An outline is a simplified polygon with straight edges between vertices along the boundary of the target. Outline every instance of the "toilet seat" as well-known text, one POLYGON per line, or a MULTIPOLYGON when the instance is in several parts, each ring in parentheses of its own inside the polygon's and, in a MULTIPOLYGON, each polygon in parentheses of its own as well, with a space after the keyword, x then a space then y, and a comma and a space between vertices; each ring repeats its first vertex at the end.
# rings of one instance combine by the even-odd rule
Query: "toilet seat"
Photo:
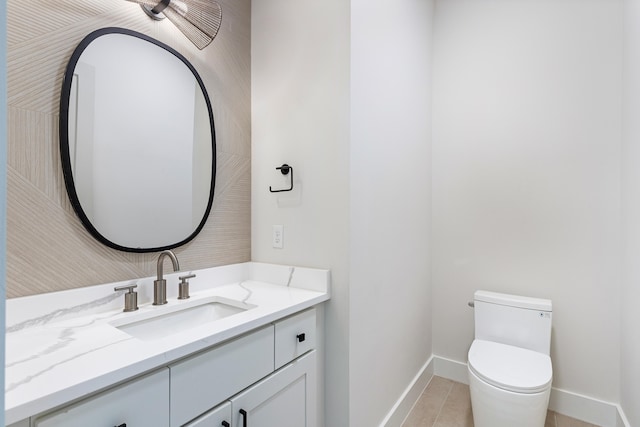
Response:
POLYGON ((544 391, 550 387, 552 379, 552 369, 551 360, 548 355, 519 347, 483 340, 474 340, 468 353, 469 369, 482 380, 496 387, 513 392, 529 394, 544 391))

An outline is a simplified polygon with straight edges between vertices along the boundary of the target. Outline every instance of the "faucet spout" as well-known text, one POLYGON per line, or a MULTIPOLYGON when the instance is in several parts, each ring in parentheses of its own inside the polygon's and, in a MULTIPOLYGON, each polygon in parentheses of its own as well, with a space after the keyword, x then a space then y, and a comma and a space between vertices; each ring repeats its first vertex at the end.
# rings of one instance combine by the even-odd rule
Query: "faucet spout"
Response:
POLYGON ((154 282, 154 300, 153 305, 162 305, 167 303, 166 296, 166 281, 163 277, 163 262, 165 257, 169 257, 172 262, 174 271, 180 271, 179 263, 177 258, 173 252, 169 250, 165 250, 158 255, 157 268, 157 278, 154 282))
POLYGON ((177 258, 173 252, 169 250, 164 250, 166 251, 161 252, 158 258, 157 265, 157 280, 163 280, 163 262, 165 257, 169 257, 172 261, 174 272, 179 271, 180 267, 179 268, 179 263, 177 258))

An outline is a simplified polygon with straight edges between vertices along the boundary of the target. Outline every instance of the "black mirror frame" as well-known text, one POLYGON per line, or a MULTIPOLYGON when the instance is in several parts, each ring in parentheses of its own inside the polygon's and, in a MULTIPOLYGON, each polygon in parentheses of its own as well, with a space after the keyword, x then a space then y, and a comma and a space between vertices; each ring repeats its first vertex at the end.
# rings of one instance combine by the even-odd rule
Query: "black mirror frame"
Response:
POLYGON ((66 191, 72 206, 87 231, 99 242, 111 248, 126 252, 143 253, 157 252, 182 246, 195 238, 203 228, 209 216, 212 207, 214 194, 216 173, 216 141, 214 120, 211 102, 201 77, 191 63, 181 54, 169 46, 144 34, 135 31, 117 27, 107 27, 91 32, 80 42, 72 54, 65 71, 60 100, 59 133, 59 143, 62 167, 66 191), (208 203, 201 222, 191 235, 181 241, 163 246, 147 248, 133 248, 120 245, 104 237, 93 225, 82 208, 75 187, 71 165, 69 148, 68 115, 72 80, 75 67, 81 55, 91 42, 101 36, 114 33, 128 35, 145 40, 169 52, 186 65, 193 74, 204 96, 208 111, 209 120, 211 128, 212 148, 212 167, 210 191, 208 203))

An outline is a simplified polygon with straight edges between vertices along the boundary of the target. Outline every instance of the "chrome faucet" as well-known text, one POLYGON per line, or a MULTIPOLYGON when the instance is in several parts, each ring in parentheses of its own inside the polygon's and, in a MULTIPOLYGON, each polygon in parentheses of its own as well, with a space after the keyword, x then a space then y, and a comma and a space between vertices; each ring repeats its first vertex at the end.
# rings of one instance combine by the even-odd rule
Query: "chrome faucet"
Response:
POLYGON ((174 272, 180 270, 179 264, 177 258, 173 252, 169 250, 164 250, 166 251, 161 252, 158 258, 157 265, 157 278, 154 282, 154 300, 153 305, 162 305, 167 303, 166 296, 166 281, 163 277, 163 264, 164 258, 168 256, 172 260, 174 272))

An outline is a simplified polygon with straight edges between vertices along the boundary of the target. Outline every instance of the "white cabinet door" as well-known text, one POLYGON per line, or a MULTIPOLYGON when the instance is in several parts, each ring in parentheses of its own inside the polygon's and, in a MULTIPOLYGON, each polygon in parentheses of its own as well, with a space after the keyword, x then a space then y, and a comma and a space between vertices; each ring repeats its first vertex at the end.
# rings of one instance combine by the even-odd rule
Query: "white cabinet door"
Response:
POLYGON ((160 371, 122 385, 85 400, 64 408, 56 412, 37 418, 34 423, 34 427, 117 427, 123 425, 127 427, 169 427, 169 371, 166 367, 160 371))
POLYGON ((231 399, 234 427, 316 427, 316 372, 315 349, 231 399))
POLYGON ((208 412, 192 422, 185 425, 184 427, 231 427, 231 402, 227 402, 208 412))

